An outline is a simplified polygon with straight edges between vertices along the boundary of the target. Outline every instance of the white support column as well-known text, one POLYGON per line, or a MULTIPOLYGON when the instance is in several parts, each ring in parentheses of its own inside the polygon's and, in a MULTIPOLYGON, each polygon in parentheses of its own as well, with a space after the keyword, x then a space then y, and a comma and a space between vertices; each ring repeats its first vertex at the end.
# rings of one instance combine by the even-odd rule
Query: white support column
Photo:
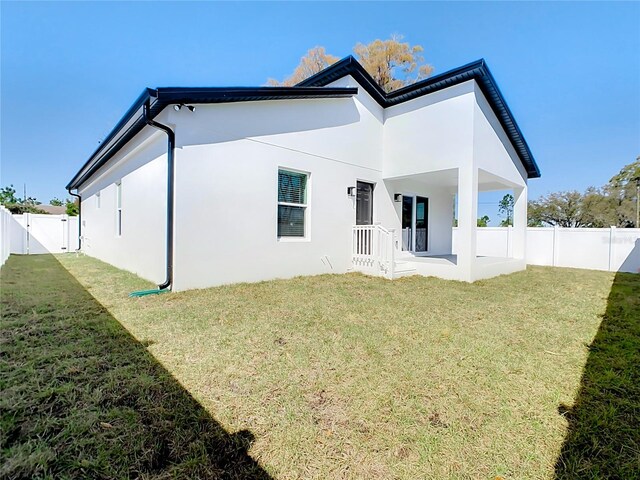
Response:
POLYGON ((475 267, 477 246, 477 230, 478 192, 478 170, 472 165, 459 168, 458 173, 458 220, 457 243, 457 267, 460 273, 460 280, 473 281, 472 274, 475 267))
POLYGON ((513 189, 514 193, 513 227, 512 236, 512 258, 521 259, 526 259, 526 247, 527 225, 527 198, 528 192, 526 184, 524 187, 516 188, 513 189))

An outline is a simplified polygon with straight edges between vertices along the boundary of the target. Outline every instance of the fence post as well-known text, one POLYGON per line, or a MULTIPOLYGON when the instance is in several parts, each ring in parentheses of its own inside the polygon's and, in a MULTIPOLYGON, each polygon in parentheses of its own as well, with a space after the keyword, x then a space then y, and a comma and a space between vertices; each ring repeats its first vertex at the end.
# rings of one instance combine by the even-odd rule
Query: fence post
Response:
POLYGON ((613 271, 614 248, 615 244, 615 239, 616 227, 611 225, 609 235, 609 248, 608 267, 608 271, 613 271))
POLYGON ((30 227, 31 229, 30 213, 25 213, 23 219, 24 217, 25 225, 25 240, 26 254, 29 255, 30 253, 30 227))
POLYGON ((553 230, 553 235, 552 258, 552 266, 557 266, 558 260, 558 254, 559 232, 559 227, 556 225, 554 225, 553 230))

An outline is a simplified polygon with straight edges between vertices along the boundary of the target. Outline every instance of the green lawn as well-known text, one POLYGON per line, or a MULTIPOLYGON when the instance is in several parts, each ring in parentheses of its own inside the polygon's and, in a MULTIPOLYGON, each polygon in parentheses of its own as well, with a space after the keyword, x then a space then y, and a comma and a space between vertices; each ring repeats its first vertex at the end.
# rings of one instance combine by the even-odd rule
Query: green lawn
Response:
POLYGON ((640 478, 640 275, 534 267, 524 272, 470 284, 411 276, 392 282, 356 274, 320 276, 233 286, 131 299, 127 293, 152 286, 136 277, 88 257, 62 256, 11 257, 2 270, 1 441, 0 478, 170 478, 465 479, 640 478))

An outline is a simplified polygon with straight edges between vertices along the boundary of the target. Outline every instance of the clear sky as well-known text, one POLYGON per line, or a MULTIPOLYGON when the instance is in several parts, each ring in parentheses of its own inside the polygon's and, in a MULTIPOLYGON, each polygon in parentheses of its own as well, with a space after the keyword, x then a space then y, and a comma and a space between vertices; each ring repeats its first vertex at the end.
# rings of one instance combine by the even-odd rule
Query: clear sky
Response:
MULTIPOLYGON (((539 3, 518 2, 304 3, 110 2, 1 2, 1 186, 13 183, 20 193, 25 182, 29 193, 45 203, 55 196, 65 197, 64 187, 145 87, 174 86, 241 86, 263 85, 269 77, 281 79, 288 75, 308 49, 319 44, 340 58, 352 53, 352 45, 400 33, 409 43, 423 45, 427 61, 440 73, 482 57, 486 59, 530 146, 542 172, 542 178, 530 181, 530 198, 549 192, 599 186, 640 154, 640 3, 591 2, 539 3)), ((484 199, 480 214, 494 212, 487 204, 496 199, 484 199)))

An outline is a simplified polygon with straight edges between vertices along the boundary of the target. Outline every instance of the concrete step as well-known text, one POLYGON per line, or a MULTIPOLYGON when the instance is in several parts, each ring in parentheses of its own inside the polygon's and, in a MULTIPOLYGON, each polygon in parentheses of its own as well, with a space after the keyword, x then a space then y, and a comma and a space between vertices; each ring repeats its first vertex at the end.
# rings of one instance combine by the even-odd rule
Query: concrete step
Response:
POLYGON ((400 261, 395 261, 394 266, 394 278, 398 278, 415 274, 417 271, 410 262, 406 261, 398 260, 400 261))

